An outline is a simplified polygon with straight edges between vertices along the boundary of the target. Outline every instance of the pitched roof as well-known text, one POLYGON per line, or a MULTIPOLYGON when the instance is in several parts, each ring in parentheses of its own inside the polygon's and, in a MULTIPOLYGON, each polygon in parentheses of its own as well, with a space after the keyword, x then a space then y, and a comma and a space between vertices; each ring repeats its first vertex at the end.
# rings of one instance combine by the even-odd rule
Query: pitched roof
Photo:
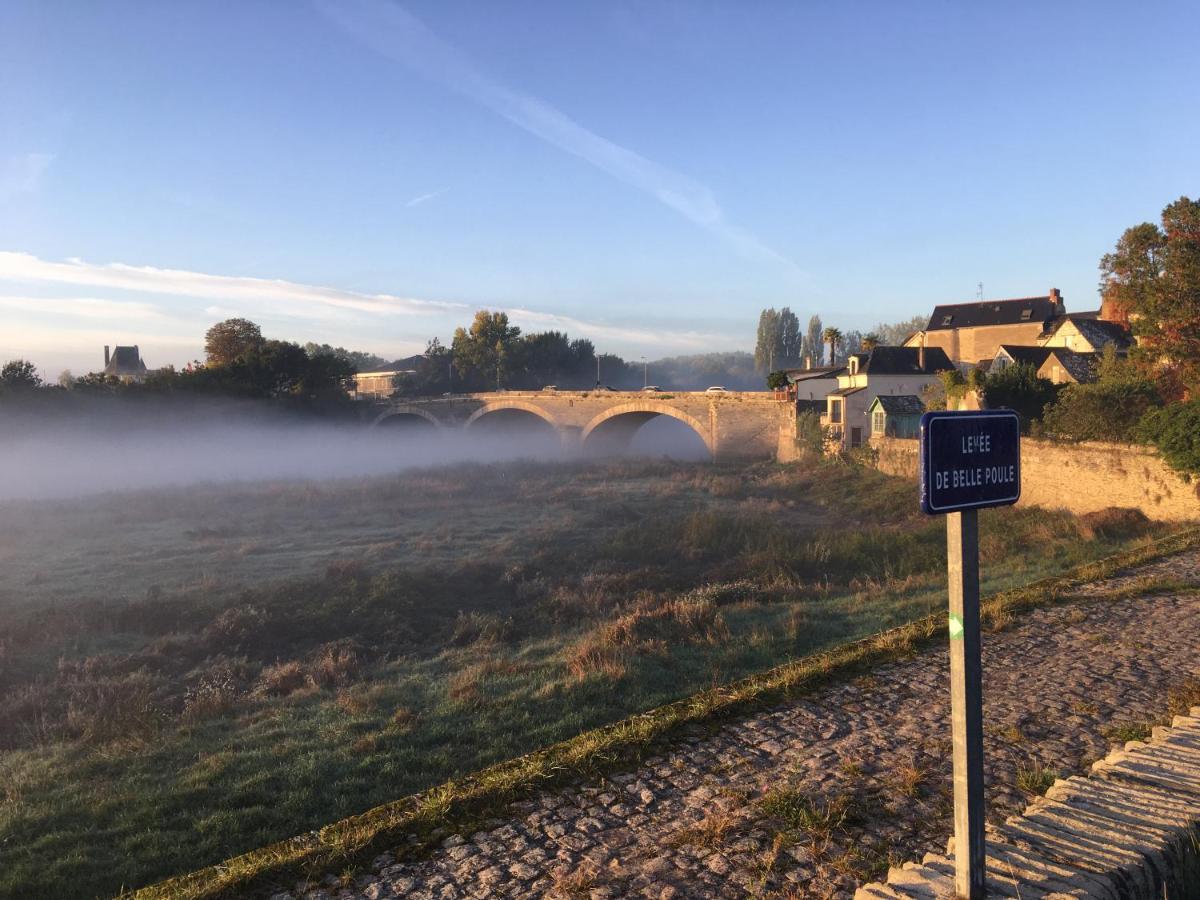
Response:
POLYGON ((1133 343, 1132 338, 1127 328, 1119 323, 1093 318, 1091 314, 1068 314, 1046 324, 1042 334, 1043 339, 1054 335, 1060 327, 1067 322, 1073 324, 1077 329, 1097 350, 1112 342, 1118 350, 1128 349, 1133 343))
POLYGON ((846 372, 846 366, 827 366, 829 367, 799 368, 791 368, 783 370, 789 382, 794 383, 814 379, 832 379, 846 372))
POLYGON ((841 388, 829 392, 827 396, 843 397, 861 391, 866 390, 866 386, 860 386, 858 387, 851 387, 841 388))
POLYGON ((1039 346, 1013 345, 1003 344, 999 346, 997 355, 1002 352, 1017 364, 1027 364, 1037 368, 1041 366, 1051 354, 1054 348, 1039 346))
POLYGON ((951 370, 956 367, 941 347, 927 347, 924 352, 924 368, 919 364, 921 350, 917 347, 876 346, 870 353, 854 354, 858 359, 858 370, 860 374, 878 375, 934 374, 939 371, 951 370))
POLYGON ((1063 312, 1058 302, 1062 297, 1053 295, 1004 300, 978 301, 968 303, 939 305, 935 307, 926 330, 934 331, 968 327, 1007 325, 1035 322, 1044 323, 1063 312))
POLYGON ((877 395, 867 411, 872 411, 877 405, 883 408, 887 414, 904 415, 919 415, 925 413, 925 405, 917 395, 877 395))
POLYGON ((104 370, 104 374, 117 376, 142 374, 146 372, 147 368, 141 359, 138 346, 118 346, 114 350, 104 370))
POLYGON ((1051 354, 1069 374, 1079 382, 1089 382, 1095 380, 1095 363, 1099 354, 1078 352, 1063 348, 1048 348, 1052 350, 1051 354))

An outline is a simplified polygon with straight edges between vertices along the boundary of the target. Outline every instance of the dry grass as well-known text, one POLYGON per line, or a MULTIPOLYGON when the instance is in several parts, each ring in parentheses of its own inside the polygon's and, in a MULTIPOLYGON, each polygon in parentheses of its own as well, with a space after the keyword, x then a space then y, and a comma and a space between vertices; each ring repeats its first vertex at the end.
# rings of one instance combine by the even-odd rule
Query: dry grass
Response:
POLYGON ((1032 796, 1040 796, 1046 793, 1058 778, 1059 774, 1057 770, 1045 766, 1039 761, 1033 760, 1025 765, 1018 764, 1016 775, 1016 786, 1022 791, 1032 796))
POLYGON ((724 809, 708 812, 701 821, 693 825, 682 828, 670 836, 666 842, 670 847, 692 846, 713 849, 721 845, 730 829, 734 826, 736 819, 724 809))
POLYGON ((914 755, 909 761, 898 766, 892 772, 891 782, 899 793, 906 797, 913 798, 917 797, 922 786, 928 778, 929 772, 919 764, 914 755))

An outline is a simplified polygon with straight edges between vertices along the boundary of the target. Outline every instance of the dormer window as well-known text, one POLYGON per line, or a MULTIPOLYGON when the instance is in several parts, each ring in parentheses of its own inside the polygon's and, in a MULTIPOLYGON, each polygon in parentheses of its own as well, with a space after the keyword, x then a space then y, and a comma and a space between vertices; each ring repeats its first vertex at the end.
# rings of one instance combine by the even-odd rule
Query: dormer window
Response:
POLYGON ((1031 321, 1033 309, 1029 308, 1022 311, 1021 316, 1021 321, 1031 321))
POLYGON ((851 375, 856 375, 858 372, 858 361, 857 357, 851 357, 849 364, 849 371, 851 375))
POLYGON ((953 314, 949 314, 943 316, 941 323, 942 327, 948 326, 952 323, 953 319, 953 314))

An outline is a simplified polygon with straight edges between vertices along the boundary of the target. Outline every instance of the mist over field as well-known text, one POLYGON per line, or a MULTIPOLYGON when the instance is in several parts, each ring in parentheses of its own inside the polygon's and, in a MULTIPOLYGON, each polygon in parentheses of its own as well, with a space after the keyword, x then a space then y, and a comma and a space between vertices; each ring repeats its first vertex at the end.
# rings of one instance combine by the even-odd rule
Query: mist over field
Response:
MULTIPOLYGON (((321 424, 291 420, 259 421, 207 410, 190 417, 175 417, 165 420, 134 414, 103 421, 29 421, 0 423, 0 501, 58 499, 112 492, 197 484, 265 480, 319 480, 381 475, 419 467, 526 459, 557 461, 572 457, 553 430, 540 420, 488 427, 485 419, 469 431, 411 423, 370 428, 361 423, 321 424)), ((701 439, 680 423, 664 417, 645 424, 627 451, 632 455, 697 460, 708 457, 701 439)))

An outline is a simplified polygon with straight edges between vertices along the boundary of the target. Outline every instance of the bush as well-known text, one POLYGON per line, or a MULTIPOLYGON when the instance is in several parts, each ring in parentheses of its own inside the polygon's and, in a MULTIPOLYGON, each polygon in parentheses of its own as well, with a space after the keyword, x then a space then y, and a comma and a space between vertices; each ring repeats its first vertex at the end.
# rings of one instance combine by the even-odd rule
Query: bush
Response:
POLYGON ((1024 364, 1008 367, 983 379, 982 388, 987 407, 991 409, 1006 408, 1015 411, 1021 417, 1023 429, 1028 430, 1029 423, 1042 418, 1046 406, 1056 399, 1059 387, 1047 379, 1038 377, 1033 366, 1024 364))
POLYGON ((1200 398, 1151 410, 1142 419, 1137 430, 1140 437, 1156 446, 1167 463, 1177 470, 1188 475, 1200 475, 1200 398))
POLYGON ((1070 384, 1062 390, 1057 401, 1047 408, 1043 420, 1043 429, 1046 434, 1066 440, 1093 440, 1132 443, 1139 441, 1138 424, 1147 411, 1161 404, 1159 394, 1153 382, 1132 368, 1129 363, 1116 357, 1110 345, 1099 364, 1099 378, 1095 383, 1070 384))

